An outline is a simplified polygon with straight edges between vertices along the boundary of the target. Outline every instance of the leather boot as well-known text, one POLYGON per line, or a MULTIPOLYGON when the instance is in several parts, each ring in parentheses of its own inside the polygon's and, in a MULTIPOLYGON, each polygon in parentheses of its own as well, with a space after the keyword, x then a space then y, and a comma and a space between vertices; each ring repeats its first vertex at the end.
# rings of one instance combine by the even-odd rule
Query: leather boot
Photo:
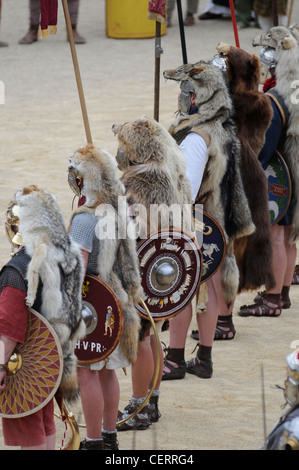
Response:
POLYGON ((83 37, 77 32, 76 25, 72 25, 72 27, 74 39, 75 44, 84 44, 86 43, 86 39, 83 37))
POLYGON ((32 44, 32 43, 37 41, 38 39, 38 33, 39 25, 30 25, 29 31, 27 33, 23 38, 19 40, 19 44, 32 44))

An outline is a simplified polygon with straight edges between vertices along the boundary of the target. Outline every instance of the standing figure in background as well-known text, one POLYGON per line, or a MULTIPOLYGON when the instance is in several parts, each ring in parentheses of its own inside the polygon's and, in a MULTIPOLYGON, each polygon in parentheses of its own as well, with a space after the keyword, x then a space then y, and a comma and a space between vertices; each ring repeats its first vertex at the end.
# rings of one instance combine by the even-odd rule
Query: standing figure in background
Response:
MULTIPOLYGON (((38 35, 40 20, 41 9, 40 4, 40 0, 29 0, 29 8, 30 14, 29 19, 30 23, 28 32, 26 34, 23 38, 19 40, 19 44, 31 44, 38 40, 38 35)), ((68 0, 68 4, 75 43, 78 44, 83 44, 87 41, 77 31, 78 16, 79 8, 79 0, 68 0)))
MULTIPOLYGON (((8 45, 8 43, 3 41, 0 41, 0 47, 7 47, 8 45)), ((0 24, 1 22, 2 16, 1 12, 2 14, 2 0, 0 0, 0 24)))
MULTIPOLYGON (((259 24, 262 29, 266 34, 270 28, 274 26, 273 15, 272 0, 254 0, 254 11, 259 24)), ((287 10, 288 0, 277 0, 277 6, 278 24, 282 26, 287 26, 287 10)))

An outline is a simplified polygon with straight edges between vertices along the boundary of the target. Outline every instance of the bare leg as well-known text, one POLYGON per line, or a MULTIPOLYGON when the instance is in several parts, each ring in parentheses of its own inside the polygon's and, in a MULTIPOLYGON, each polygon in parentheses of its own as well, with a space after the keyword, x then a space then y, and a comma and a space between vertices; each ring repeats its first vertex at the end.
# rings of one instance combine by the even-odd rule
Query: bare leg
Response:
POLYGON ((78 370, 78 377, 81 394, 81 401, 85 419, 88 439, 101 439, 102 421, 104 410, 104 401, 99 381, 99 375, 98 371, 94 371, 81 367, 78 370))

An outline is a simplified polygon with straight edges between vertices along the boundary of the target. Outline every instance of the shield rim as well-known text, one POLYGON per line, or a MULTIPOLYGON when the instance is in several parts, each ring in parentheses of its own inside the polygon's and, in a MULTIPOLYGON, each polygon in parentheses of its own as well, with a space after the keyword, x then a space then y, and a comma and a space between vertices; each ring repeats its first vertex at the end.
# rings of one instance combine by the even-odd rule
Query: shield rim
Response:
MULTIPOLYGON (((61 345, 57 334, 52 326, 45 317, 35 310, 29 307, 28 313, 32 314, 41 320, 50 331, 56 343, 58 352, 58 357, 60 361, 60 369, 58 378, 55 385, 50 393, 44 401, 35 407, 35 408, 25 412, 12 415, 5 414, 0 412, 0 418, 12 419, 21 418, 28 416, 37 412, 48 404, 55 395, 60 385, 62 377, 63 371, 63 354, 61 345)), ((28 320, 29 323, 29 317, 28 320)))
POLYGON ((200 285, 201 285, 208 281, 221 267, 225 259, 225 258, 227 251, 227 243, 225 237, 224 232, 218 221, 212 216, 207 212, 198 208, 194 208, 194 212, 200 212, 208 218, 210 218, 217 227, 219 230, 222 236, 224 244, 224 247, 222 259, 217 268, 213 272, 203 279, 202 280, 202 275, 201 278, 200 285))
MULTIPOLYGON (((90 278, 96 281, 105 286, 105 287, 112 295, 118 307, 119 312, 121 312, 120 319, 119 324, 120 322, 120 327, 112 347, 103 354, 100 359, 79 360, 77 356, 77 361, 78 365, 85 365, 98 363, 104 360, 111 355, 118 345, 120 341, 123 332, 124 326, 124 316, 122 307, 119 299, 116 294, 110 286, 105 282, 97 276, 88 274, 84 278, 90 278)), ((76 356, 76 349, 74 349, 74 353, 76 356)), ((83 341, 86 336, 81 340, 83 341)), ((91 305, 95 308, 93 304, 91 305)))
POLYGON ((275 157, 279 160, 284 168, 286 174, 288 179, 289 185, 289 190, 288 199, 285 206, 284 210, 281 213, 273 222, 271 220, 271 225, 275 225, 282 220, 288 209, 290 204, 292 193, 292 184, 289 170, 286 162, 283 157, 280 153, 279 151, 275 150, 271 158, 271 159, 275 157))
MULTIPOLYGON (((200 268, 198 276, 198 279, 188 303, 185 302, 182 307, 173 312, 165 313, 165 315, 161 315, 153 313, 148 305, 146 305, 155 322, 167 320, 179 314, 193 299, 197 293, 200 287, 200 283, 202 271, 202 253, 199 245, 197 241, 195 236, 188 231, 181 228, 171 227, 168 229, 162 229, 152 233, 151 235, 144 240, 143 239, 137 247, 137 255, 142 245, 154 237, 159 238, 159 234, 166 232, 169 234, 170 231, 176 231, 182 234, 186 234, 192 242, 196 245, 200 260, 200 268)), ((148 316, 145 311, 140 304, 136 304, 135 306, 140 316, 144 319, 148 319, 148 316)))

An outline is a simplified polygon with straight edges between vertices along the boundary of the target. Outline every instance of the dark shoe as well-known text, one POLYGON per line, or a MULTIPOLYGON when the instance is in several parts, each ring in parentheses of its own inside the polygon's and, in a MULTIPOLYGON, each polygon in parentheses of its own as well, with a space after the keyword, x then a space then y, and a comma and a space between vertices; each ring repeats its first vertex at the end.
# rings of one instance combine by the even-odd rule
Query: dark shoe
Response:
POLYGON ((200 359, 196 357, 187 362, 186 366, 186 372, 195 375, 200 378, 212 378, 213 368, 212 360, 207 358, 204 358, 200 359))
POLYGON ((9 44, 3 41, 0 41, 0 47, 7 47, 8 45, 9 44))
POLYGON ((74 40, 75 44, 84 44, 86 43, 86 39, 83 37, 77 32, 76 25, 72 25, 73 33, 74 40))
POLYGON ((38 33, 39 25, 30 25, 29 31, 27 33, 23 38, 19 40, 19 44, 32 44, 32 43, 37 41, 38 39, 38 33))
MULTIPOLYGON (((164 368, 162 374, 162 380, 175 380, 182 379, 185 377, 186 371, 186 362, 184 361, 179 362, 181 363, 176 363, 176 366, 172 365, 166 357, 164 360, 164 368), (169 369, 169 372, 165 370, 165 368, 169 369)), ((170 361, 173 362, 175 361, 170 361)))
POLYGON ((214 14, 209 12, 205 12, 207 13, 202 14, 197 18, 200 20, 206 20, 222 18, 222 15, 220 14, 214 14))
POLYGON ((280 316, 281 312, 281 304, 273 303, 267 299, 266 295, 262 295, 260 299, 255 304, 247 306, 241 306, 239 313, 238 311, 239 316, 244 317, 252 316, 259 317, 276 317, 280 316))
POLYGON ((230 340, 234 338, 236 333, 236 331, 233 324, 232 315, 228 315, 226 316, 218 316, 217 324, 215 329, 214 340, 230 340))
MULTIPOLYGON (((117 425, 117 431, 138 430, 147 430, 151 423, 149 416, 149 410, 146 404, 141 410, 141 411, 134 416, 123 423, 117 425)), ((131 401, 124 409, 123 413, 119 412, 118 421, 121 421, 127 418, 135 412, 140 406, 131 401)))
POLYGON ((79 450, 104 450, 104 443, 103 439, 97 440, 93 440, 87 441, 86 439, 82 441, 81 440, 79 450))
POLYGON ((115 432, 110 432, 112 433, 105 431, 102 432, 102 436, 104 443, 104 450, 119 450, 119 444, 117 438, 117 433, 115 432))
MULTIPOLYGON (((283 299, 282 295, 280 300, 281 308, 282 309, 289 309, 291 306, 291 301, 288 295, 287 298, 283 299)), ((260 299, 266 295, 266 292, 264 291, 260 292, 257 292, 259 293, 255 296, 254 301, 256 303, 260 301, 260 299)))
POLYGON ((148 402, 149 418, 152 423, 154 422, 158 422, 158 421, 161 416, 161 414, 158 407, 159 396, 154 396, 152 395, 149 400, 148 402))
POLYGON ((194 20, 193 16, 189 16, 191 17, 187 17, 184 22, 184 26, 191 26, 195 24, 195 20, 194 20))

